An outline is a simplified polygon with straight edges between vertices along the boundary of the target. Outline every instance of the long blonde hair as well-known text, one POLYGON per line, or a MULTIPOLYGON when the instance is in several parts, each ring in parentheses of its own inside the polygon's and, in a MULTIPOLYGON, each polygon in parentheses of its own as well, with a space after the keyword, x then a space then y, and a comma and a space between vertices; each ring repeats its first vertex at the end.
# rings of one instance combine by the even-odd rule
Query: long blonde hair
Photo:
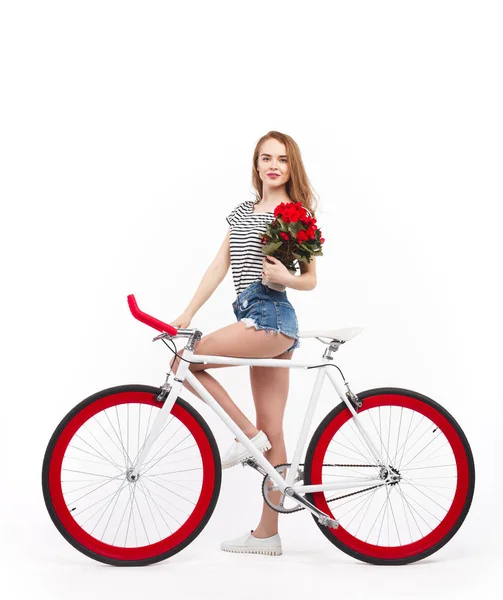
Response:
POLYGON ((316 217, 315 211, 318 207, 318 203, 304 167, 299 147, 292 137, 286 134, 272 130, 267 133, 259 139, 254 150, 253 156, 252 177, 252 184, 255 190, 255 202, 259 202, 262 198, 263 190, 263 183, 257 171, 258 165, 258 161, 261 145, 268 139, 274 138, 285 145, 290 169, 290 175, 289 179, 285 185, 285 190, 292 201, 299 202, 311 213, 312 217, 316 217))

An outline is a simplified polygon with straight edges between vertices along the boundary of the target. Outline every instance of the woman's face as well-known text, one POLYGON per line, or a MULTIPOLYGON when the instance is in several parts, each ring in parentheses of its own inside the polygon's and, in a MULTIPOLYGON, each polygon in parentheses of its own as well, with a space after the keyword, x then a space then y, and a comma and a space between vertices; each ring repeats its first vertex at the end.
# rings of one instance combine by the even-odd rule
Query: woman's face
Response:
POLYGON ((257 169, 264 186, 268 186, 272 188, 276 188, 282 186, 289 180, 290 174, 288 158, 286 154, 286 149, 284 144, 273 138, 270 138, 263 143, 259 152, 257 169), (275 174, 279 176, 273 177, 268 174, 275 174))

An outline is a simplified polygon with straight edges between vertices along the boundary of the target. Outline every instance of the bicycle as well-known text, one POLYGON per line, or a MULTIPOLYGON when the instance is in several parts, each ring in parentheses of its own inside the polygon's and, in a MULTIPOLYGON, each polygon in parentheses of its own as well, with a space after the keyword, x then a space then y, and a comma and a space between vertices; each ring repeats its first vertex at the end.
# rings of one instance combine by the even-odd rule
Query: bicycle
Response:
POLYGON ((132 293, 127 299, 133 317, 161 332, 152 341, 189 338, 172 384, 169 371, 162 386, 124 385, 101 390, 80 402, 60 422, 49 441, 43 461, 42 482, 45 504, 55 525, 68 542, 88 557, 110 565, 139 566, 159 562, 181 551, 199 535, 213 513, 220 492, 222 468, 216 439, 203 417, 179 395, 186 379, 251 453, 243 463, 261 474, 263 498, 273 510, 286 514, 308 509, 325 538, 350 556, 372 564, 403 565, 428 557, 446 544, 461 526, 471 505, 475 481, 474 461, 468 440, 455 419, 434 400, 411 390, 389 387, 372 389, 353 394, 340 368, 333 363, 333 352, 364 330, 357 327, 323 331, 301 331, 299 337, 314 338, 329 346, 317 363, 194 354, 195 344, 202 334, 198 329, 177 329, 141 311, 132 293), (318 369, 316 378, 291 463, 273 466, 255 447, 188 368, 189 362, 318 369), (328 413, 316 429, 308 445, 304 462, 300 462, 324 378, 330 380, 341 402, 328 413), (347 392, 337 383, 333 366, 341 376, 347 392))

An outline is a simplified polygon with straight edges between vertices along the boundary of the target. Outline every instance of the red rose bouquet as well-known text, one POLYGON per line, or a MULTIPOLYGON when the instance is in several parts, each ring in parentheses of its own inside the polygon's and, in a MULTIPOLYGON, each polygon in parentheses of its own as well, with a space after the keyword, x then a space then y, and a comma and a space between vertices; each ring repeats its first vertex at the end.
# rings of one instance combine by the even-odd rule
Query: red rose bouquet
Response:
POLYGON ((321 230, 317 227, 315 218, 310 216, 308 212, 303 206, 301 202, 282 203, 275 208, 274 213, 275 219, 268 225, 265 234, 260 234, 263 245, 262 252, 268 256, 274 256, 290 270, 296 271, 294 260, 310 263, 312 256, 323 256, 322 245, 325 240, 322 236, 321 230))

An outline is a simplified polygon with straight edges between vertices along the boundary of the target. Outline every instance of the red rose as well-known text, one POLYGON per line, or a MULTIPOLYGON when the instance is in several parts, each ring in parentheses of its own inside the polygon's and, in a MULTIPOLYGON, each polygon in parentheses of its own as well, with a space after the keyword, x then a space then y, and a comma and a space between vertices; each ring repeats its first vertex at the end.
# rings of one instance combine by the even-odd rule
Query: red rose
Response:
POLYGON ((301 243, 305 241, 307 241, 308 237, 305 231, 301 230, 297 233, 297 234, 296 238, 299 243, 301 243))

